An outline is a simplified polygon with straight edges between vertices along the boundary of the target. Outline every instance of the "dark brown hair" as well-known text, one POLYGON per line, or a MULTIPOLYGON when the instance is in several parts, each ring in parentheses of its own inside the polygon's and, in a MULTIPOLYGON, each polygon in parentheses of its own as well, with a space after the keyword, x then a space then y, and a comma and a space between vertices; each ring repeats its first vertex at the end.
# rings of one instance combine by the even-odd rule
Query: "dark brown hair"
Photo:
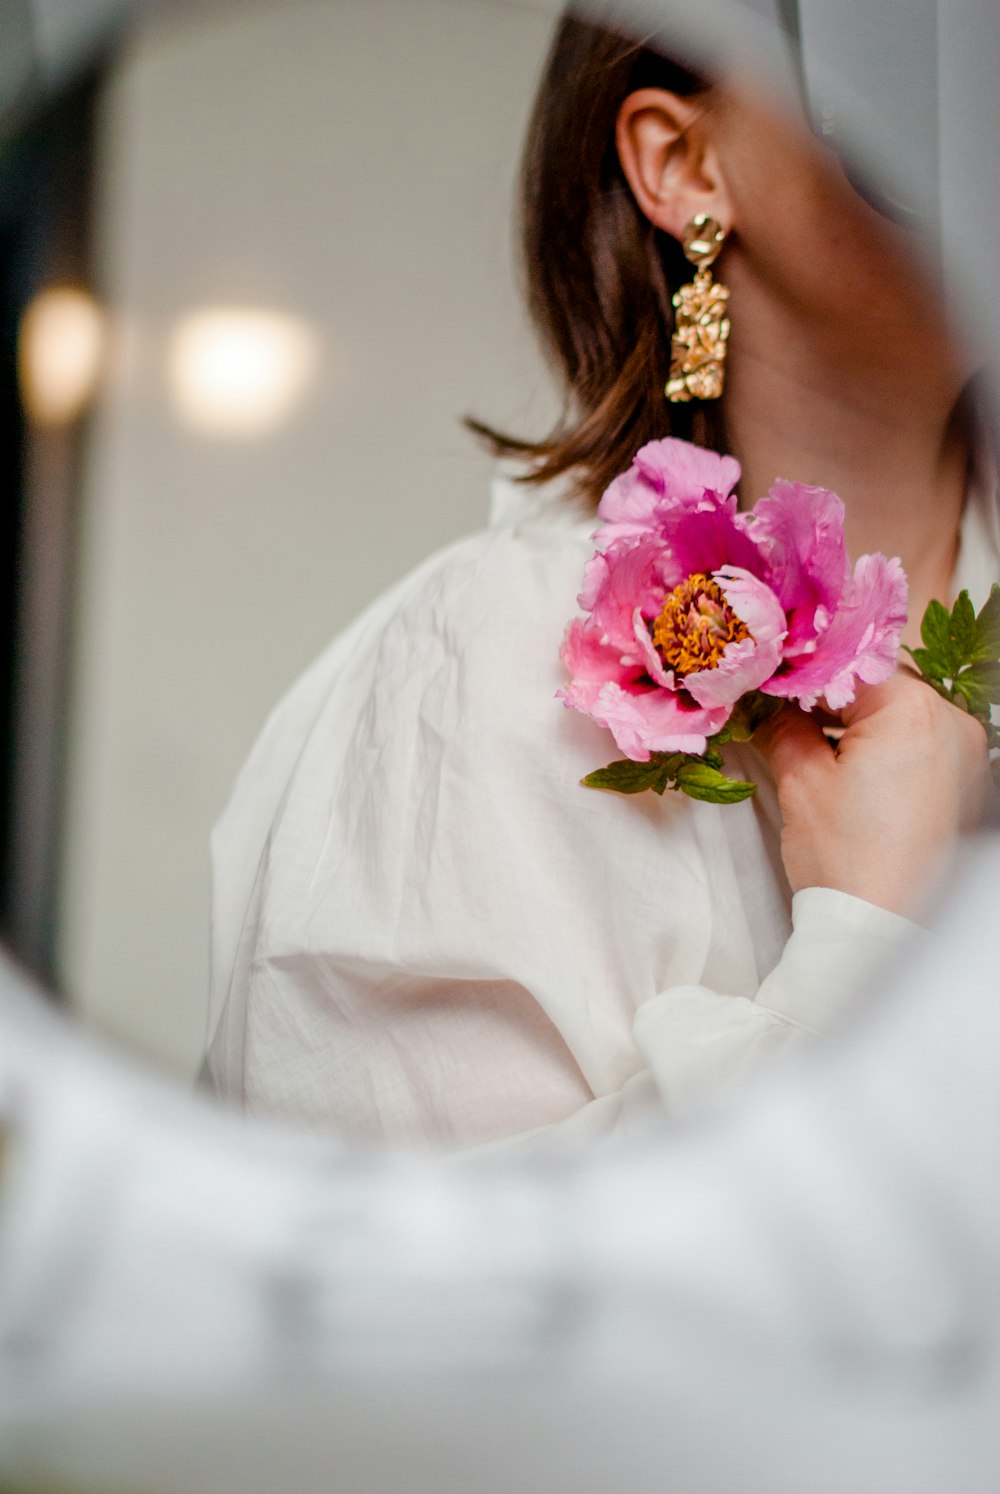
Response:
POLYGON ((671 293, 693 274, 678 243, 652 226, 638 207, 620 166, 614 137, 620 104, 637 88, 659 87, 687 97, 707 87, 694 73, 643 44, 568 15, 558 24, 537 96, 526 143, 521 180, 521 239, 526 298, 535 329, 564 389, 564 408, 555 428, 541 440, 520 439, 471 419, 467 423, 495 454, 527 463, 525 481, 538 484, 572 473, 576 489, 595 501, 645 442, 673 434, 719 449, 723 440, 719 405, 668 405, 664 396, 673 319, 671 293))

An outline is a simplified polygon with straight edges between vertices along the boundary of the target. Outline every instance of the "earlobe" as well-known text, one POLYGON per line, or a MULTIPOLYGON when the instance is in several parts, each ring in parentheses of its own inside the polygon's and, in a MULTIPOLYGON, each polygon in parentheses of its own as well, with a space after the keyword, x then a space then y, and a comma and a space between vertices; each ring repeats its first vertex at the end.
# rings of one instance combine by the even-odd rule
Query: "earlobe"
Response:
POLYGON ((616 129, 616 144, 622 169, 642 213, 658 228, 679 240, 690 220, 700 213, 714 217, 727 231, 731 226, 731 205, 707 123, 703 102, 651 87, 631 93, 620 107, 616 129))

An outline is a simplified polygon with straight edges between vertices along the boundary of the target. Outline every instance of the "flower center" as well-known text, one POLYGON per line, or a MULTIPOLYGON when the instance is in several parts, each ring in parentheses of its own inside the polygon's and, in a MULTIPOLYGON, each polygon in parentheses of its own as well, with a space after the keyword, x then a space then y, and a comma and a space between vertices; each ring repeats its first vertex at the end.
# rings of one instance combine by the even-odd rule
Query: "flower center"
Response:
POLYGON ((697 573, 691 575, 671 591, 653 627, 653 641, 667 665, 680 675, 716 668, 728 643, 742 641, 751 637, 749 630, 728 604, 718 584, 708 575, 697 573))

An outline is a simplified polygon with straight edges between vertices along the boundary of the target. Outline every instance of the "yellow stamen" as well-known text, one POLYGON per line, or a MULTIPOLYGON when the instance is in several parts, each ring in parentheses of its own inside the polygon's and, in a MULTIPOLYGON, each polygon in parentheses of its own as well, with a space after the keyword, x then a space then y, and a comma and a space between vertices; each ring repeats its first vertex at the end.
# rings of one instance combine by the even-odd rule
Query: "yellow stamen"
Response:
POLYGON ((729 643, 742 641, 752 636, 746 626, 731 608, 717 583, 708 575, 695 573, 678 585, 668 597, 653 629, 653 641, 665 663, 679 675, 715 668, 729 643))

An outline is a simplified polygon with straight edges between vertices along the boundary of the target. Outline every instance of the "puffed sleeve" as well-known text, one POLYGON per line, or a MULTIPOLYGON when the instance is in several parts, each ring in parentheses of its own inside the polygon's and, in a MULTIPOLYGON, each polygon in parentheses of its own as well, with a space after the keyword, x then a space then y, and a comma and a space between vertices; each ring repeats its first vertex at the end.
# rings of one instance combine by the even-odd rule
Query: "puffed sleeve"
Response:
POLYGON ((679 984, 656 994, 638 1008, 632 1028, 636 1050, 645 1067, 614 1094, 595 1099, 563 1121, 504 1143, 528 1150, 543 1149, 550 1144, 643 1133, 653 1107, 675 1114, 717 1095, 728 1082, 741 1080, 759 1063, 794 1048, 808 1048, 828 1040, 861 992, 874 991, 895 969, 925 932, 910 920, 834 889, 808 888, 795 895, 792 907, 793 930, 778 962, 753 997, 720 992, 701 984, 679 984))
POLYGON ((834 889, 808 887, 795 895, 792 907, 793 930, 776 967, 761 984, 754 999, 717 993, 701 985, 680 986, 655 996, 638 1009, 634 1026, 636 1045, 654 1077, 659 1095, 668 1108, 677 1108, 712 1085, 741 1074, 761 1056, 827 1036, 857 995, 889 971, 922 930, 905 918, 834 889))

